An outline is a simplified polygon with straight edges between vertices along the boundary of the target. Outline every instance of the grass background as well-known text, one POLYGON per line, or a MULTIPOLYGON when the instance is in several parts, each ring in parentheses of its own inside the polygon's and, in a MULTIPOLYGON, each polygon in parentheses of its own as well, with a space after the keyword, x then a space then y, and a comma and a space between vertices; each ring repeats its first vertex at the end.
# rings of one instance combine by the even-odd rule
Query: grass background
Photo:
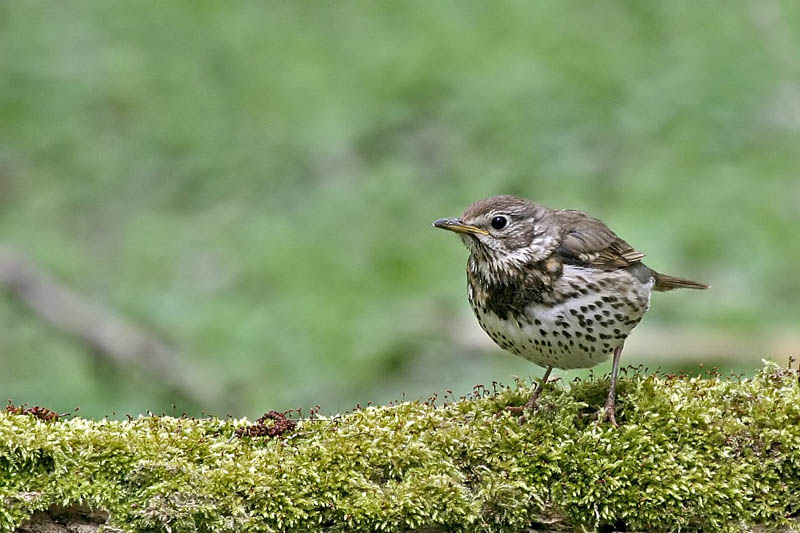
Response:
POLYGON ((788 0, 698 3, 633 1, 595 3, 361 2, 329 3, 96 2, 0 4, 0 243, 18 248, 66 283, 178 346, 201 387, 221 387, 223 394, 204 406, 166 391, 157 380, 131 368, 109 368, 77 341, 54 330, 6 294, 0 293, 0 395, 65 411, 79 405, 85 417, 177 409, 253 416, 267 410, 322 405, 324 413, 347 409, 359 402, 425 397, 449 388, 462 395, 476 385, 541 371, 488 345, 458 342, 480 337, 467 306, 463 268, 467 253, 455 238, 429 228, 433 219, 457 214, 471 201, 498 193, 519 194, 552 206, 590 210, 647 255, 651 267, 713 284, 712 292, 659 295, 634 338, 665 330, 667 342, 644 342, 626 350, 626 363, 658 364, 669 370, 721 363, 724 369, 753 372, 762 356, 784 361, 792 352, 800 309, 800 238, 800 5, 788 0), (717 355, 674 353, 686 337, 733 339, 717 355), (790 340, 776 348, 768 342, 779 334, 790 340))

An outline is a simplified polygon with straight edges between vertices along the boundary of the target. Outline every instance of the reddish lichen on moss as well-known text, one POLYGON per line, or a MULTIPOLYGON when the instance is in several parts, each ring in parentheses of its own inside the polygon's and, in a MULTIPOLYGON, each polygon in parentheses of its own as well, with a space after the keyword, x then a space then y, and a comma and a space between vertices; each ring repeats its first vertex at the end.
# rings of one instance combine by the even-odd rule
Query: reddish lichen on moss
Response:
POLYGON ((40 420, 51 422, 57 421, 61 415, 54 411, 44 407, 38 406, 29 407, 28 405, 15 406, 10 401, 4 410, 11 414, 32 416, 40 420))
POLYGON ((248 437, 277 437, 294 430, 298 426, 296 422, 288 418, 286 412, 279 412, 272 410, 257 419, 255 424, 236 429, 235 435, 239 437, 247 436, 248 437))

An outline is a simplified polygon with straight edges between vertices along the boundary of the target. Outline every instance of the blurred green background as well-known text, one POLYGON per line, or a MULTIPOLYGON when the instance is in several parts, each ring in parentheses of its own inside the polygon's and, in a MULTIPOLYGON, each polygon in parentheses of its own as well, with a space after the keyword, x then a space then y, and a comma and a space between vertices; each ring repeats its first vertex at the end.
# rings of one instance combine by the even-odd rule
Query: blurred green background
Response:
POLYGON ((800 3, 791 1, 667 2, 635 0, 615 2, 206 2, 0 2, 0 245, 21 252, 54 278, 173 346, 192 385, 180 392, 164 386, 160 377, 138 367, 109 365, 81 340, 55 328, 20 302, 12 290, 0 291, 0 396, 93 417, 155 411, 248 415, 319 404, 327 414, 363 403, 469 393, 474 385, 542 374, 540 369, 489 344, 476 324, 467 305, 464 274, 466 251, 453 235, 430 228, 432 219, 459 214, 473 200, 499 193, 518 194, 551 206, 589 210, 643 252, 653 269, 713 284, 712 291, 656 294, 651 312, 629 341, 624 363, 696 371, 699 364, 750 374, 765 356, 785 364, 789 355, 799 355, 800 279, 800 3))

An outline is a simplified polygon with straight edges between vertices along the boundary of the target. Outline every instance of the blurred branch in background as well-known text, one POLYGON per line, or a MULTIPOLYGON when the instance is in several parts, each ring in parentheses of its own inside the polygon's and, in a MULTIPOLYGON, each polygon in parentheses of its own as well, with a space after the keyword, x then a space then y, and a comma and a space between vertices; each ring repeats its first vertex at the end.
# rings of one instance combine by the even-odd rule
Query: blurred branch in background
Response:
POLYGON ((84 343, 99 357, 115 367, 123 369, 136 367, 155 377, 166 386, 190 400, 204 403, 212 400, 220 394, 211 390, 204 384, 201 388, 198 380, 192 378, 192 373, 177 351, 155 335, 131 323, 115 312, 77 293, 44 272, 21 253, 5 246, 0 246, 0 285, 47 322, 84 343))

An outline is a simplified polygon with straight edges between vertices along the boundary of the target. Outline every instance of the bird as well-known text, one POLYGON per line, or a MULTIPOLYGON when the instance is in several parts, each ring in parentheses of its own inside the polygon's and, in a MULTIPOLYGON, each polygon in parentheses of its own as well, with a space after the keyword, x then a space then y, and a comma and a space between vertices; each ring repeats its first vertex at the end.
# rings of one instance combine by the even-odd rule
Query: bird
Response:
POLYGON ((620 238, 605 223, 583 211, 567 209, 554 209, 513 195, 499 195, 477 201, 469 206, 460 217, 439 219, 433 222, 434 227, 457 233, 469 251, 466 270, 469 303, 481 327, 498 346, 545 369, 542 381, 534 390, 524 407, 510 408, 518 411, 535 409, 538 398, 553 369, 591 368, 613 356, 609 390, 604 407, 604 420, 616 427, 616 385, 622 351, 626 339, 649 309, 651 292, 683 288, 708 289, 709 285, 657 272, 641 262, 645 255, 620 238))

